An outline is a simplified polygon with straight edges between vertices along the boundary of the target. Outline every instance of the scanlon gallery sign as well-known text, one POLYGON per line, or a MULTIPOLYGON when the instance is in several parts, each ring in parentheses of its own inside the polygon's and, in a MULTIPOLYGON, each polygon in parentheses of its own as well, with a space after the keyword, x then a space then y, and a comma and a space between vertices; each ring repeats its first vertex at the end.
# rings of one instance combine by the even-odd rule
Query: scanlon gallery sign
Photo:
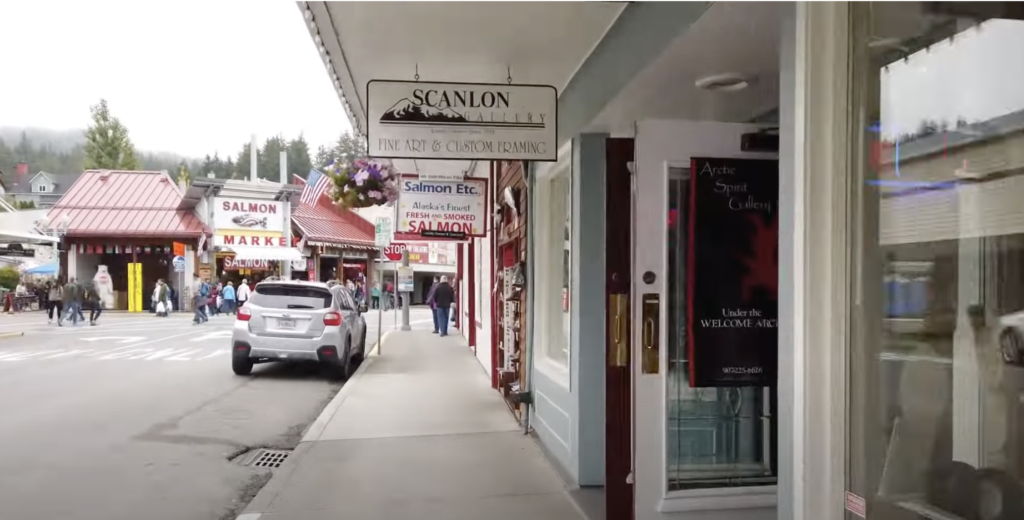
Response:
POLYGON ((556 161, 557 157, 557 91, 555 87, 542 85, 435 83, 408 81, 372 80, 367 85, 368 123, 367 139, 369 155, 375 157, 413 159, 556 161))

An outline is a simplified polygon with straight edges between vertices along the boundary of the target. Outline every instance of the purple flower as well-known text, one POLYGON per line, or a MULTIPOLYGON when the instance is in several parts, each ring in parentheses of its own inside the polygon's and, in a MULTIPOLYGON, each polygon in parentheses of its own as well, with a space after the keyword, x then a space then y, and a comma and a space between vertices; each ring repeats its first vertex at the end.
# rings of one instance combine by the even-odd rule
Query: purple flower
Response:
POLYGON ((379 191, 375 190, 371 190, 367 192, 367 195, 373 199, 381 199, 383 194, 379 191))

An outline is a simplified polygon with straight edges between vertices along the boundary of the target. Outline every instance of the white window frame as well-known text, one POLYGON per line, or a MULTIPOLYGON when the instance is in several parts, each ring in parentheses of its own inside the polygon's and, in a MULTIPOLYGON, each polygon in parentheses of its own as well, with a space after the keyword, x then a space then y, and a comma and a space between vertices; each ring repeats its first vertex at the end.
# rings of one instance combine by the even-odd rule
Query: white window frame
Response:
POLYGON ((36 193, 48 193, 48 190, 46 189, 47 185, 43 183, 39 183, 37 184, 36 184, 33 191, 36 193))
MULTIPOLYGON (((561 318, 561 290, 557 289, 558 299, 543 291, 554 291, 561 286, 565 240, 565 213, 573 214, 573 185, 571 165, 572 145, 571 141, 560 147, 557 163, 544 163, 533 169, 533 190, 530 196, 534 197, 534 214, 530 216, 529 221, 534 237, 530 257, 534 259, 534 270, 532 324, 535 368, 554 382, 569 389, 572 358, 572 328, 566 337, 564 347, 566 354, 564 362, 549 355, 555 333, 560 331, 563 324, 562 320, 552 318, 557 314, 561 318), (566 182, 565 205, 556 207, 563 211, 553 212, 553 182, 566 182)), ((573 301, 572 295, 573 273, 570 267, 569 280, 569 313, 571 317, 573 301)), ((570 245, 572 240, 572 226, 570 221, 570 245)), ((570 254, 570 266, 573 262, 570 254)))

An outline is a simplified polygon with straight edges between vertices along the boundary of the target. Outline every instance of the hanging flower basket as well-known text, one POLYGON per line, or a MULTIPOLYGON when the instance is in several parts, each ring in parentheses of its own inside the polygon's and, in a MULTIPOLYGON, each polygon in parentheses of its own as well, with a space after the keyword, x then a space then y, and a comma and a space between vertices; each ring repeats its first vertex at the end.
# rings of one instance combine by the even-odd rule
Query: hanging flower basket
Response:
POLYGON ((334 185, 332 196, 335 202, 346 208, 351 209, 385 205, 390 206, 397 200, 399 192, 399 185, 400 175, 392 169, 390 164, 373 160, 357 159, 350 164, 335 160, 325 168, 325 173, 332 178, 334 185))

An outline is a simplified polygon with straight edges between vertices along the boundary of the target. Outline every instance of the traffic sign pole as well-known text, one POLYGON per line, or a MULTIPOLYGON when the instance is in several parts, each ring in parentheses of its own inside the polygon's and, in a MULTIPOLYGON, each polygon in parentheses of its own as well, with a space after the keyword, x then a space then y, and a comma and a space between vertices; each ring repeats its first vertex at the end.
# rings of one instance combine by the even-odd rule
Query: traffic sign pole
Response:
MULTIPOLYGON (((382 261, 385 257, 385 249, 389 246, 391 230, 391 222, 389 218, 385 217, 377 217, 375 224, 375 241, 380 250, 379 257, 382 261)), ((378 281, 378 329, 377 352, 379 356, 382 351, 382 326, 383 304, 385 295, 383 290, 385 286, 378 281)), ((383 268, 378 272, 383 273, 383 268)))

